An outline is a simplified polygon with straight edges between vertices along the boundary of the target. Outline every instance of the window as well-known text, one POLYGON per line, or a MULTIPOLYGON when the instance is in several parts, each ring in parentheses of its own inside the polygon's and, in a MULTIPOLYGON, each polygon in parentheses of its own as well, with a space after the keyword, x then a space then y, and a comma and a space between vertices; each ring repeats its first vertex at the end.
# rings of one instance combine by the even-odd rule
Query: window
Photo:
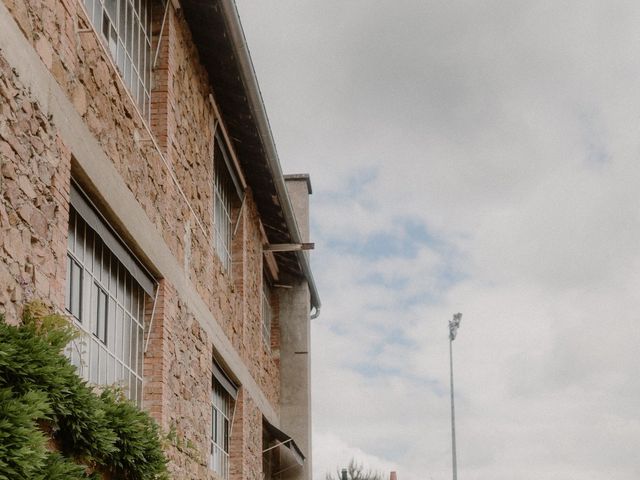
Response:
POLYGON ((229 431, 231 412, 231 400, 229 395, 219 382, 214 379, 214 383, 212 393, 212 421, 211 448, 210 467, 224 479, 228 479, 229 463, 229 431))
POLYGON ((145 302, 146 294, 152 292, 152 281, 141 276, 138 267, 133 267, 133 260, 77 190, 73 187, 68 234, 66 300, 66 309, 84 335, 67 346, 66 352, 82 377, 94 384, 121 386, 129 398, 140 405, 142 400, 142 367, 145 302))
POLYGON ((271 345, 271 327, 272 321, 271 298, 271 294, 269 284, 266 278, 263 277, 262 302, 262 309, 261 313, 262 319, 262 330, 263 340, 269 349, 271 345))
POLYGON ((221 140, 216 138, 214 154, 214 191, 213 220, 214 242, 215 249, 223 265, 225 271, 230 272, 232 260, 231 253, 232 243, 232 216, 233 180, 228 168, 226 158, 226 153, 223 149, 221 140))
POLYGON ((212 426, 211 435, 210 468, 224 479, 228 479, 229 473, 229 442, 231 430, 231 426, 233 422, 234 403, 237 396, 238 389, 215 362, 213 368, 212 391, 212 426))
POLYGON ((151 11, 150 0, 84 0, 87 11, 92 22, 112 56, 121 76, 124 81, 144 118, 149 120, 150 112, 151 66, 151 11))

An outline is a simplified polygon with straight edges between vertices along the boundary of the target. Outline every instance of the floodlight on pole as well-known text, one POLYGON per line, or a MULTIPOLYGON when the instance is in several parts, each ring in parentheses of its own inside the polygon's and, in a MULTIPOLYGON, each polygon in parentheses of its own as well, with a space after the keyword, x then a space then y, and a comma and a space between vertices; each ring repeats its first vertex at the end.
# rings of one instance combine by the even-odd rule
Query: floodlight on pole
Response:
POLYGON ((460 313, 453 314, 453 319, 449 321, 449 328, 450 374, 451 411, 452 450, 452 464, 453 480, 457 480, 457 467, 456 448, 455 425, 454 391, 453 374, 453 365, 452 344, 456 337, 458 329, 460 325, 462 314, 460 313))

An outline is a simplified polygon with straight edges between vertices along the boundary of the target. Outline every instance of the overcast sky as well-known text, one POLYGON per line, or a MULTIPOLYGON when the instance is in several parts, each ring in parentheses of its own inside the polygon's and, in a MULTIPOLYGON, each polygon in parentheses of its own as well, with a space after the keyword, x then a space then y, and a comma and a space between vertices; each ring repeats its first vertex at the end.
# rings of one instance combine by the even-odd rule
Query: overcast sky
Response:
POLYGON ((640 2, 626 1, 237 0, 284 171, 290 173, 310 172, 314 190, 312 200, 313 266, 324 308, 312 328, 314 471, 316 480, 353 456, 377 470, 398 470, 399 480, 442 480, 451 478, 451 453, 447 322, 456 311, 464 314, 454 350, 459 479, 472 480, 637 480, 640 476, 640 68, 640 2))

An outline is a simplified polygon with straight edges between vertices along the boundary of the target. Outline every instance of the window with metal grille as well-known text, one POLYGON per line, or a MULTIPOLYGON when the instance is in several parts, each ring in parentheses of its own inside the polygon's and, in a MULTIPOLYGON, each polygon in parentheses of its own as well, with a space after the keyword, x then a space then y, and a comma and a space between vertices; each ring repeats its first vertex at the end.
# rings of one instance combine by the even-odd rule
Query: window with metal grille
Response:
POLYGON ((151 53, 151 0, 83 0, 92 23, 107 48, 110 52, 122 78, 127 86, 143 117, 148 120, 150 115, 151 67, 152 62, 151 53))
POLYGON ((94 384, 121 386, 128 397, 140 406, 142 401, 143 328, 145 307, 145 291, 98 233, 88 223, 74 207, 70 205, 70 216, 68 234, 66 300, 66 309, 84 335, 70 343, 65 351, 83 378, 94 384))
POLYGON ((216 141, 214 153, 214 178, 213 221, 214 243, 215 249, 223 265, 225 271, 231 273, 232 257, 232 199, 234 194, 234 184, 226 162, 220 141, 216 141))
POLYGON ((224 479, 227 479, 229 475, 229 443, 230 425, 232 414, 232 397, 222 385, 219 381, 214 378, 212 392, 212 426, 211 439, 210 468, 224 479))

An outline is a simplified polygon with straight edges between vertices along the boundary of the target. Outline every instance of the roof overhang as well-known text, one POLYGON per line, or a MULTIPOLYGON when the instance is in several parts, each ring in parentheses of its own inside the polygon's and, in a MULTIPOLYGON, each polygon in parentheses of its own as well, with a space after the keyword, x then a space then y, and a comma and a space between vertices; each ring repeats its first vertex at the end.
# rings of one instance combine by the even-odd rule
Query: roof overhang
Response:
MULTIPOLYGON (((303 243, 290 200, 261 94, 234 0, 179 0, 200 56, 200 61, 208 73, 214 97, 229 133, 241 167, 252 192, 270 244, 299 244, 303 243)), ((310 266, 308 253, 302 251, 274 253, 282 272, 294 276, 303 276, 309 285, 312 307, 319 313, 321 303, 310 266)))

